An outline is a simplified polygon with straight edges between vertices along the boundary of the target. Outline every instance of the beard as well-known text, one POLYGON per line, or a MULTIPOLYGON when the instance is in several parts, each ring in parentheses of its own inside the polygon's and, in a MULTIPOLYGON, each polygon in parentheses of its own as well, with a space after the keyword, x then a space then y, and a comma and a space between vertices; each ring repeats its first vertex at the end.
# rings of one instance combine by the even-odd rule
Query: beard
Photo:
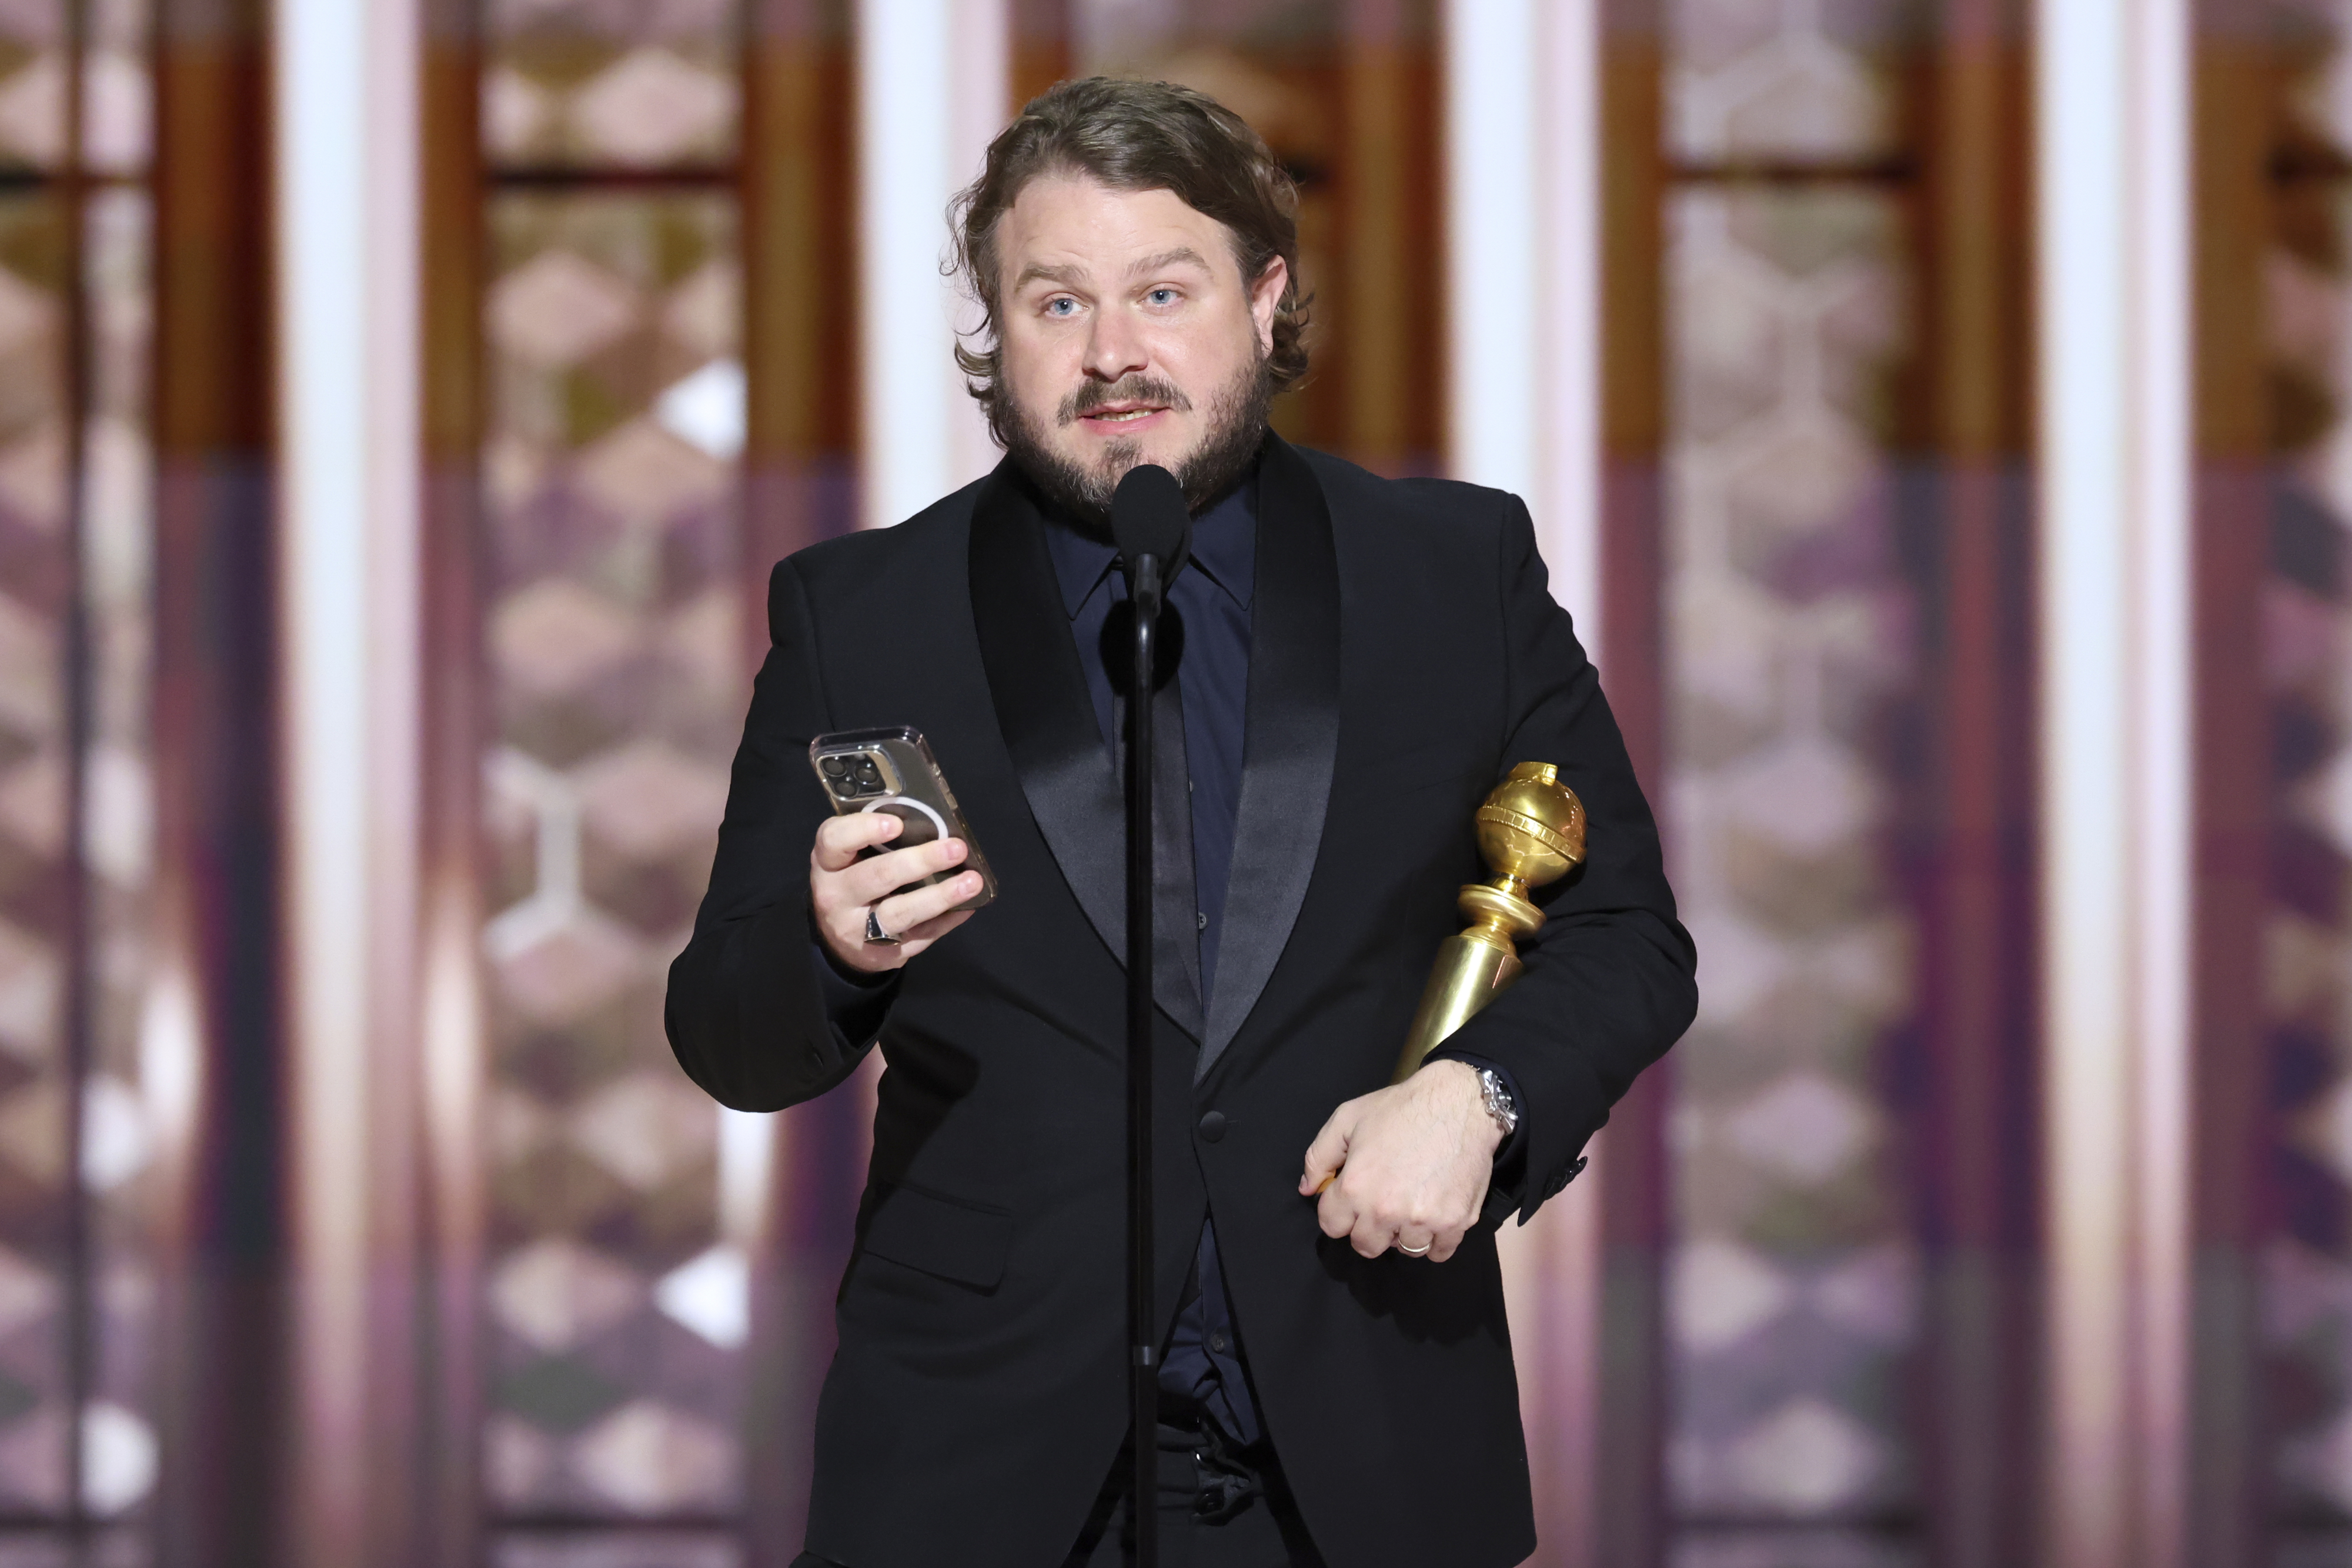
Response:
MULTIPOLYGON (((1171 465, 1191 507, 1196 513, 1227 488, 1250 466, 1262 444, 1274 391, 1264 355, 1255 358, 1211 398, 1206 431, 1195 446, 1171 465)), ((1018 401, 1008 398, 1007 452, 1048 500, 1086 524, 1107 526, 1118 481, 1144 460, 1139 441, 1113 441, 1091 469, 1050 448, 1042 430, 1018 401)), ((1090 381, 1063 400, 1054 414, 1056 426, 1066 427, 1096 408, 1128 400, 1160 403, 1178 412, 1190 412, 1192 402, 1170 382, 1138 372, 1111 384, 1090 381)))

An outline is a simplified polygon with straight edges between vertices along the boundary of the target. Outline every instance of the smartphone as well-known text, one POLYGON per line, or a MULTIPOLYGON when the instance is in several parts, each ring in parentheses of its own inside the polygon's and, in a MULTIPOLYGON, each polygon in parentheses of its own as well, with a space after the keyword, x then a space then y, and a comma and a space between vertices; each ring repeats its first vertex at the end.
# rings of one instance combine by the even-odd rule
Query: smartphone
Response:
POLYGON ((996 879, 961 811, 954 796, 920 732, 907 726, 821 735, 809 744, 810 761, 837 815, 879 810, 898 818, 904 825, 898 837, 864 852, 867 856, 955 837, 966 843, 968 853, 963 864, 919 880, 908 887, 933 885, 969 870, 981 874, 981 892, 955 907, 974 910, 992 901, 997 892, 996 879))

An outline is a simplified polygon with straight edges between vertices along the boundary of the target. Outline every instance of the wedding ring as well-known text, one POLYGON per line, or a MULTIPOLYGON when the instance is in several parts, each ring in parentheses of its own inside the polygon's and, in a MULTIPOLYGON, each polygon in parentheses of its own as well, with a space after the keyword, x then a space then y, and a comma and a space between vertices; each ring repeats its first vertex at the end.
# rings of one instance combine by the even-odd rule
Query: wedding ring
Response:
POLYGON ((1406 1256, 1416 1258, 1424 1257, 1431 1249, 1432 1244, 1425 1244, 1417 1249, 1402 1246, 1400 1242, 1396 1249, 1406 1256))
POLYGON ((897 945, 900 939, 885 932, 879 925, 876 908, 869 906, 866 912, 865 939, 868 944, 887 945, 897 945))

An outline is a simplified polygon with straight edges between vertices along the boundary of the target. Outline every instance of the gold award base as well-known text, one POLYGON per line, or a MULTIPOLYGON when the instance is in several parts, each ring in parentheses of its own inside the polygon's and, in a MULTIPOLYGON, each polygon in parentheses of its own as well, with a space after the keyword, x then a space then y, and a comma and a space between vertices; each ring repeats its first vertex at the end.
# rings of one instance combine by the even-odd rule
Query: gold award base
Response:
POLYGON ((1529 762, 1517 765, 1480 807, 1474 819, 1480 850, 1495 881, 1462 886, 1456 905, 1471 925, 1442 944, 1391 1081, 1400 1082, 1417 1070, 1428 1053, 1517 979, 1522 970, 1515 942, 1539 930, 1546 918, 1525 894, 1564 875, 1585 858, 1585 811, 1575 793, 1560 781, 1554 764, 1529 762))

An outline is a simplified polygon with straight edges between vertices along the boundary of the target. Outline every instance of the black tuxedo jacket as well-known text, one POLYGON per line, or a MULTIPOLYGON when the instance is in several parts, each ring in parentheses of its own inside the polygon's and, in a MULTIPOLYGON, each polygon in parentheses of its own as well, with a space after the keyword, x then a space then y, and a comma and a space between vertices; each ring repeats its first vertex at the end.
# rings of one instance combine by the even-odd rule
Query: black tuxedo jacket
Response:
MULTIPOLYGON (((1486 792, 1517 761, 1554 761, 1589 810, 1589 862, 1537 896, 1549 920, 1522 948, 1525 976, 1454 1038, 1459 1048, 1508 1067, 1525 1101, 1524 1214, 1564 1186, 1615 1099, 1685 1030, 1696 1009, 1693 945, 1676 920, 1654 826, 1591 666, 1550 597, 1526 508, 1512 496, 1450 482, 1388 480, 1269 437, 1262 465, 1244 779, 1214 995, 1202 1001, 1183 966, 1159 964, 1158 1279, 1163 1329, 1172 1320, 1204 1213, 1210 1210, 1257 1400, 1306 1521, 1333 1568, 1501 1568, 1535 1549, 1529 1485, 1493 1231, 1482 1228, 1444 1264, 1359 1255, 1318 1232, 1314 1202, 1296 1195, 1305 1149, 1337 1104, 1385 1083, 1463 882, 1483 878, 1471 819, 1486 792)), ((896 528, 812 546, 774 569, 769 608, 773 647, 756 683, 706 902, 670 978, 667 1026, 685 1071, 724 1104, 766 1111, 812 1098, 847 1076, 864 1049, 828 1020, 813 964, 806 885, 811 841, 828 807, 805 758, 814 734, 908 723, 926 734, 1002 883, 998 901, 908 965, 879 1035, 885 1062, 856 1249, 838 1293, 839 1348, 821 1397, 808 1549, 855 1568, 1049 1568, 1063 1562, 1114 1461, 1125 1432, 1122 810, 1032 502, 1003 468, 896 528)))

